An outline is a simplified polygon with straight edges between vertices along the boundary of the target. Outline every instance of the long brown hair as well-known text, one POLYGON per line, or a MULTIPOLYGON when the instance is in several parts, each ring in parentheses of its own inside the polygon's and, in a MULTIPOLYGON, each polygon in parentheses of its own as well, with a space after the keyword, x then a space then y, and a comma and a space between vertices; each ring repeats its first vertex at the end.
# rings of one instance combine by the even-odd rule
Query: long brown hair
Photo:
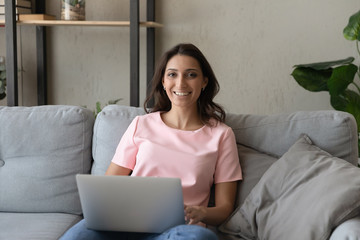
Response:
POLYGON ((209 124, 209 120, 213 118, 220 122, 224 122, 226 115, 222 107, 213 101, 214 98, 221 88, 210 65, 200 50, 192 44, 182 44, 179 44, 172 48, 163 55, 157 65, 155 71, 152 81, 151 91, 144 103, 144 108, 146 112, 169 111, 171 108, 171 102, 163 88, 162 82, 168 61, 176 55, 183 55, 193 57, 198 61, 204 76, 208 78, 208 82, 206 87, 199 96, 198 103, 198 111, 201 119, 205 124, 209 124), (148 103, 153 99, 154 101, 154 106, 150 109, 148 109, 148 103))

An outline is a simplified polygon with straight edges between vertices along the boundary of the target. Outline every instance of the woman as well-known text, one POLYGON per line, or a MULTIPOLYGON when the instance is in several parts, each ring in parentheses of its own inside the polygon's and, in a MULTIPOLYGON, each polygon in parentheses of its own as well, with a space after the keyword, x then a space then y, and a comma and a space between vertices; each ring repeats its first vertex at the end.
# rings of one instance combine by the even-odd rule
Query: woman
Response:
POLYGON ((206 228, 206 225, 220 225, 233 211, 238 180, 242 178, 236 146, 234 134, 230 128, 224 124, 225 111, 212 100, 219 91, 219 85, 209 63, 199 49, 191 44, 179 44, 164 54, 159 63, 155 72, 152 83, 152 91, 144 105, 146 111, 150 99, 154 99, 154 106, 146 115, 135 118, 121 139, 106 175, 158 176, 163 177, 176 177, 181 179, 183 189, 185 218, 189 224, 172 228, 161 234, 102 232, 85 229, 84 219, 67 232, 63 239, 79 239, 79 236, 87 236, 83 239, 98 239, 130 237, 129 239, 217 239, 216 235, 206 228), (211 186, 215 183, 215 203, 214 207, 208 207, 211 186))

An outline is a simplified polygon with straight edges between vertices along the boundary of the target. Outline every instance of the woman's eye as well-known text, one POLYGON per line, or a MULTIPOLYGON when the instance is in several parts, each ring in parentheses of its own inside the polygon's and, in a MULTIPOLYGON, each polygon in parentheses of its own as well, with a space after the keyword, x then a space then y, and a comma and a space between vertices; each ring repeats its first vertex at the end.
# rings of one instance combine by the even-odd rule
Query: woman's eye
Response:
POLYGON ((176 73, 170 72, 170 74, 169 72, 167 76, 170 77, 175 77, 176 75, 176 73))
POLYGON ((197 76, 197 74, 192 72, 191 72, 187 74, 187 77, 192 78, 198 77, 197 76))

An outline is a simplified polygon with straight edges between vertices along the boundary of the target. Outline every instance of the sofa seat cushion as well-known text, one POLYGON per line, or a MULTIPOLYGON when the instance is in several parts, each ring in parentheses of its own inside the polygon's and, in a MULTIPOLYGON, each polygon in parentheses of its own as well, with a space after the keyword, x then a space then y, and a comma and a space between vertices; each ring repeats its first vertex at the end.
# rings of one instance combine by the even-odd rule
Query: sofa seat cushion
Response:
POLYGON ((82 214, 76 183, 75 175, 79 173, 89 173, 92 161, 91 152, 91 145, 94 116, 90 110, 74 106, 40 106, 38 107, 0 107, 0 159, 4 162, 0 166, 0 212, 54 212, 78 214, 82 214))
POLYGON ((23 240, 23 239, 32 240, 55 240, 60 238, 66 231, 68 229, 79 221, 81 220, 81 216, 77 215, 70 214, 54 213, 12 213, 0 212, 0 239, 23 240))

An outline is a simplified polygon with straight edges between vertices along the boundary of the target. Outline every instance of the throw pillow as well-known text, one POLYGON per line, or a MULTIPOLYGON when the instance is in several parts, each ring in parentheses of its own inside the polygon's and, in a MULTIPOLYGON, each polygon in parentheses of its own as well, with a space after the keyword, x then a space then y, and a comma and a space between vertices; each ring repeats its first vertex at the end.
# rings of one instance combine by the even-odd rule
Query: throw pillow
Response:
POLYGON ((315 146, 307 136, 303 135, 283 156, 268 169, 246 199, 243 205, 237 209, 229 219, 218 230, 247 239, 265 239, 269 240, 288 239, 296 240, 311 239, 328 239, 334 229, 343 222, 359 213, 360 205, 360 169, 345 161, 335 157, 315 146))

